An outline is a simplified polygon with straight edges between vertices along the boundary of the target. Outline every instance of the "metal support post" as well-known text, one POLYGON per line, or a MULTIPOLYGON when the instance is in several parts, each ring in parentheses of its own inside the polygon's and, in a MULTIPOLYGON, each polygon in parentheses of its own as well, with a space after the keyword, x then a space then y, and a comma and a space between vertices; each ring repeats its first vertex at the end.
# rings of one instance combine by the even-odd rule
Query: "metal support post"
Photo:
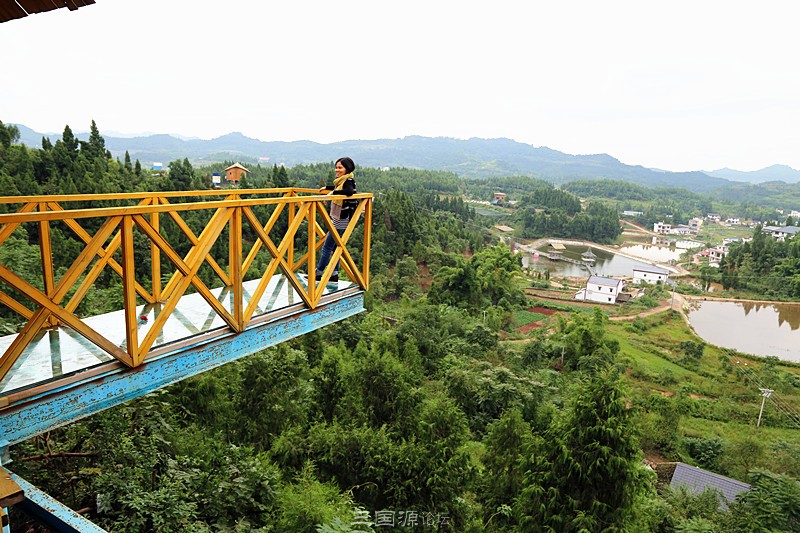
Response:
POLYGON ((757 423, 757 427, 759 427, 761 422, 765 401, 774 391, 770 389, 760 388, 762 399, 761 407, 760 410, 757 423))
POLYGON ((2 466, 11 462, 9 452, 9 444, 7 440, 2 440, 0 443, 0 527, 2 527, 2 533, 10 533, 10 525, 9 521, 8 508, 18 502, 24 495, 16 484, 11 480, 10 475, 2 466))

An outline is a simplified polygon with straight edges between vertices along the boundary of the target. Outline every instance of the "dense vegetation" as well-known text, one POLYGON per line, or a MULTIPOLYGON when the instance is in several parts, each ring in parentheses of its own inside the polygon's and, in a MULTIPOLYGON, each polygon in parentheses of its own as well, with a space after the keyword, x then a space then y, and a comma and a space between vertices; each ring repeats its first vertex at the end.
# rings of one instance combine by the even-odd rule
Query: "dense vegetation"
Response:
POLYGON ((766 223, 784 221, 776 209, 796 209, 800 204, 800 197, 797 193, 798 185, 778 183, 755 185, 736 184, 720 188, 708 193, 700 193, 678 188, 659 187, 649 188, 623 181, 607 180, 578 180, 563 184, 563 189, 584 198, 602 199, 611 202, 621 211, 640 211, 645 214, 634 218, 640 223, 649 226, 656 222, 669 220, 676 224, 685 224, 690 217, 697 216, 704 217, 710 213, 718 213, 723 219, 731 217, 761 221, 766 223))
MULTIPOLYGON (((523 294, 519 258, 491 240, 485 221, 462 201, 473 185, 449 173, 358 168, 358 189, 375 193, 371 289, 362 314, 13 447, 13 470, 110 531, 205 531, 379 531, 388 527, 454 531, 751 531, 790 532, 800 528, 800 450, 796 420, 782 411, 768 410, 761 433, 754 433, 753 388, 767 382, 794 406, 800 405, 800 371, 773 360, 755 361, 746 373, 732 362, 740 355, 705 345, 692 335, 679 316, 669 313, 613 324, 600 310, 562 312, 520 343, 502 341, 514 313, 533 305, 523 294), (729 508, 719 506, 718 494, 656 491, 656 476, 644 460, 643 449, 651 457, 681 460, 753 483, 753 489, 729 508)), ((33 151, 15 144, 13 128, 0 131, 0 179, 34 192, 60 193, 59 183, 110 191, 208 187, 214 167, 195 169, 186 161, 174 161, 165 175, 142 170, 141 165, 109 158, 99 134, 83 144, 72 142, 66 127, 63 140, 33 151)), ((620 227, 614 210, 594 201, 583 211, 574 195, 537 183, 526 192, 524 180, 518 182, 523 198, 516 212, 522 231, 563 231, 565 236, 611 240, 620 227)), ((313 187, 331 179, 329 164, 292 167, 255 167, 242 187, 298 185, 313 187)), ((35 278, 39 255, 33 228, 5 242, 0 262, 35 278)), ((119 304, 103 296, 118 281, 103 278, 84 311, 93 315, 119 304)), ((74 254, 64 232, 64 258, 74 254)), ((3 323, 9 331, 16 327, 8 315, 3 323)))
POLYGON ((717 277, 725 289, 731 288, 751 291, 760 294, 781 298, 800 298, 800 237, 786 242, 779 242, 762 232, 759 225, 754 231, 752 240, 744 243, 734 243, 730 248, 729 254, 722 259, 717 277))

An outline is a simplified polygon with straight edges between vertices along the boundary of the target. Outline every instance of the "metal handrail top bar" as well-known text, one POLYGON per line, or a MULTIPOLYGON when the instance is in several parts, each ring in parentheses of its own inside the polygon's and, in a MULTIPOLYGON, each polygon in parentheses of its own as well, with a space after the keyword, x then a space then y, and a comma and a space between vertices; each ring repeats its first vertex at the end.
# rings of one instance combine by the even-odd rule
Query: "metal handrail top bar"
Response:
MULTIPOLYGON (((316 194, 309 196, 287 196, 271 198, 245 199, 229 199, 204 202, 172 203, 168 204, 89 208, 69 210, 0 214, 0 224, 33 222, 72 219, 136 215, 180 211, 202 210, 229 207, 246 207, 262 205, 300 203, 315 201, 321 202, 332 199, 329 195, 316 194)), ((42 196, 44 197, 26 197, 39 199, 20 203, 43 202, 56 202, 58 197, 42 196)), ((369 199, 374 196, 370 193, 355 193, 348 199, 369 199)), ((150 195, 137 197, 139 198, 156 197, 165 197, 157 192, 150 195)), ((181 197, 196 196, 193 192, 186 191, 181 197)), ((83 196, 83 200, 100 198, 83 196)), ((241 193, 226 193, 237 195, 241 193)))
POLYGON ((284 194, 288 192, 319 193, 319 188, 289 187, 281 188, 239 189, 223 189, 180 191, 147 191, 119 193, 78 194, 58 195, 34 195, 0 196, 0 204, 40 202, 44 201, 61 202, 97 200, 140 199, 150 197, 160 197, 177 198, 197 196, 226 196, 231 194, 246 195, 269 194, 284 194))

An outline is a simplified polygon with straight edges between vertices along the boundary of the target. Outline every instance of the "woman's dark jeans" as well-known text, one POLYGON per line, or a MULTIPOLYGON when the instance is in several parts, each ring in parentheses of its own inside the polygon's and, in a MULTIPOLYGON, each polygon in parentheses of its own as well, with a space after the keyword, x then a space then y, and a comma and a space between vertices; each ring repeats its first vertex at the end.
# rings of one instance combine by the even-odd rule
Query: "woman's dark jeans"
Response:
MULTIPOLYGON (((336 242, 329 231, 320 252, 320 256, 316 268, 316 274, 320 277, 327 266, 336 247, 336 242)), ((332 276, 338 276, 339 262, 336 263, 332 276)), ((344 230, 337 230, 340 236, 344 230)))

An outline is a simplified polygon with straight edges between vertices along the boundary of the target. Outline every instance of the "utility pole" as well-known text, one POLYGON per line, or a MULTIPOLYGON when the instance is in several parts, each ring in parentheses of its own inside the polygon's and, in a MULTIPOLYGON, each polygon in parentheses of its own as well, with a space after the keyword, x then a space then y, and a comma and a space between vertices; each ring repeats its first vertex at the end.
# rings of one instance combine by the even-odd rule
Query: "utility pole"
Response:
POLYGON ((771 389, 760 388, 762 399, 761 407, 760 410, 757 423, 757 427, 759 428, 762 417, 765 401, 775 391, 771 389))

